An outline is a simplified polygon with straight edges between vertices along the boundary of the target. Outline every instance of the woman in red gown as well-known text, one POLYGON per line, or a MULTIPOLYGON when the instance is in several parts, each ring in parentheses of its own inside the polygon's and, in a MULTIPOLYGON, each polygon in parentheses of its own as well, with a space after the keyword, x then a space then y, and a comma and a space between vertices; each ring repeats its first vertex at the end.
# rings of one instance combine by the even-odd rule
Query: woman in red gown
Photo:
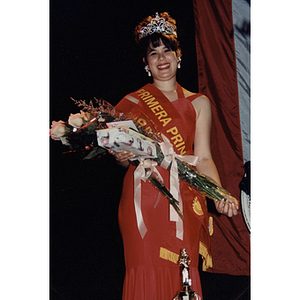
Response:
MULTIPOLYGON (((191 260, 189 271, 192 282, 192 289, 202 297, 202 293, 198 269, 199 252, 202 256, 204 270, 212 266, 209 237, 212 232, 212 221, 208 217, 205 197, 181 180, 179 184, 180 188, 179 195, 180 207, 186 221, 182 221, 172 210, 167 199, 148 181, 141 181, 141 203, 138 208, 135 201, 134 178, 135 167, 128 161, 135 156, 128 152, 115 153, 111 152, 119 163, 128 169, 124 179, 122 194, 119 207, 119 223, 124 245, 126 272, 124 283, 123 300, 172 300, 181 286, 181 280, 178 260, 181 248, 185 248, 191 260)), ((221 185, 218 173, 212 158, 210 148, 211 111, 209 99, 203 95, 192 93, 181 87, 176 80, 176 74, 181 62, 181 53, 177 39, 175 21, 166 12, 154 17, 149 17, 140 23, 136 28, 136 39, 144 52, 145 69, 149 76, 153 76, 153 84, 148 84, 137 91, 124 97, 117 106, 120 111, 127 113, 134 111, 142 112, 139 122, 143 124, 143 116, 147 115, 155 124, 158 130, 164 134, 171 142, 174 150, 177 154, 198 156, 197 170, 201 173, 209 176, 221 185)), ((227 201, 215 203, 216 209, 230 217, 237 214, 237 204, 229 204, 229 198, 227 201)), ((156 168, 163 178, 165 186, 170 190, 170 172, 158 165, 156 168)))

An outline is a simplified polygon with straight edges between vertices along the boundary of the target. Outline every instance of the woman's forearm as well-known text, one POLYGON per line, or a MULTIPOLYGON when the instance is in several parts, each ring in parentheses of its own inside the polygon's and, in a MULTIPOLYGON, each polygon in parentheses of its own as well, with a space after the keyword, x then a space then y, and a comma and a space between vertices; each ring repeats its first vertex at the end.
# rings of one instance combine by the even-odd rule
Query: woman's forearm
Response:
POLYGON ((221 183, 218 171, 214 162, 212 158, 207 158, 209 159, 202 159, 198 162, 197 167, 197 171, 202 174, 208 176, 214 180, 217 184, 221 186, 221 183))

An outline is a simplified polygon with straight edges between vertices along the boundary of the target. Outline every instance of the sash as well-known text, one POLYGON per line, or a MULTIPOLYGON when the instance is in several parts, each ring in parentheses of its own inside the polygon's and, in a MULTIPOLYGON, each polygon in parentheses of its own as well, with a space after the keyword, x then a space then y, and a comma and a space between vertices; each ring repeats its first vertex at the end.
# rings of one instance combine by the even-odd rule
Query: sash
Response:
MULTIPOLYGON (((164 94, 152 84, 148 84, 131 95, 136 99, 139 99, 139 106, 142 106, 134 117, 136 119, 137 123, 144 127, 146 131, 155 132, 156 131, 163 133, 171 144, 172 152, 182 155, 185 155, 187 151, 184 138, 185 129, 184 126, 184 121, 179 112, 164 94)), ((180 187, 177 169, 177 165, 174 154, 173 156, 170 174, 170 191, 174 198, 179 201, 179 207, 182 213, 183 211, 183 204, 180 192, 180 187)), ((176 221, 176 237, 183 240, 183 222, 172 205, 170 205, 170 221, 176 221)), ((178 83, 177 88, 178 99, 185 98, 182 88, 178 83)), ((168 170, 169 165, 170 164, 162 163, 161 166, 168 170)), ((163 149, 166 149, 161 145, 165 155, 167 154, 163 149)), ((166 140, 164 144, 168 144, 166 140)))
MULTIPOLYGON (((185 155, 187 151, 185 144, 185 141, 183 137, 186 129, 184 127, 184 121, 178 111, 165 95, 157 88, 152 84, 148 84, 132 94, 134 98, 139 99, 139 105, 142 106, 142 111, 144 112, 144 116, 142 115, 137 119, 137 123, 144 127, 146 131, 149 130, 149 131, 153 130, 153 122, 158 131, 163 133, 170 141, 174 148, 175 152, 181 155, 185 155)), ((184 98, 184 94, 181 86, 177 84, 178 99, 184 98)))

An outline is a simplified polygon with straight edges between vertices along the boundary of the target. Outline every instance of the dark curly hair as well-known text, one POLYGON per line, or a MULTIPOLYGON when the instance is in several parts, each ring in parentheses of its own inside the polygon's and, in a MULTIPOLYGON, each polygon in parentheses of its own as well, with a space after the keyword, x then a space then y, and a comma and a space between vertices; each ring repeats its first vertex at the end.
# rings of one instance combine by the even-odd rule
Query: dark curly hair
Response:
MULTIPOLYGON (((141 56, 147 60, 147 54, 151 47, 151 46, 155 48, 159 46, 161 41, 168 49, 176 52, 177 56, 181 56, 181 50, 179 42, 176 35, 169 35, 162 33, 155 33, 139 39, 139 34, 142 27, 146 26, 155 17, 149 16, 146 18, 136 26, 134 31, 135 39, 140 49, 141 56)), ((168 12, 164 12, 159 14, 159 16, 164 18, 167 21, 174 26, 176 32, 177 29, 176 25, 176 21, 172 18, 170 16, 168 12)))

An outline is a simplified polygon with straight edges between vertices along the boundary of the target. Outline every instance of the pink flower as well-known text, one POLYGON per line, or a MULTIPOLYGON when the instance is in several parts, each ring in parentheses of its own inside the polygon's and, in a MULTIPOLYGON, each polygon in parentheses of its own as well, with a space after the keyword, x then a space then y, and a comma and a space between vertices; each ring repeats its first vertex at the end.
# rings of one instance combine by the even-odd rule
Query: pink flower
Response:
POLYGON ((84 116, 82 114, 78 113, 76 114, 72 114, 69 116, 68 123, 72 126, 76 128, 80 128, 83 124, 83 120, 84 116))
POLYGON ((65 126, 63 121, 59 120, 61 121, 52 121, 52 123, 50 131, 50 135, 53 140, 60 140, 61 137, 65 134, 66 130, 65 126))

